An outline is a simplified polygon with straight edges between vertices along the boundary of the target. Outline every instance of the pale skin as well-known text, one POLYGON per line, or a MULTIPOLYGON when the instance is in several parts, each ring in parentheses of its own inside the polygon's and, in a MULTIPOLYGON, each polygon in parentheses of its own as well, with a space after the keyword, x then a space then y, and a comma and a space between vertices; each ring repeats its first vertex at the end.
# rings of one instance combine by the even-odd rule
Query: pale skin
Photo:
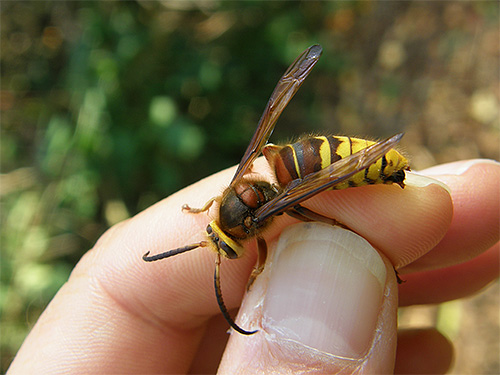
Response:
MULTIPOLYGON (((232 168, 209 177, 167 198, 138 215, 111 228, 81 260, 27 337, 9 370, 9 374, 46 373, 205 373, 216 372, 227 340, 227 324, 221 317, 213 292, 214 253, 206 247, 154 263, 144 263, 140 257, 149 250, 153 254, 200 241, 209 220, 206 213, 194 215, 181 212, 183 204, 201 208, 210 198, 219 195, 236 170, 232 168)), ((406 282, 399 286, 399 305, 437 303, 469 296, 499 277, 499 198, 500 164, 478 162, 457 174, 463 163, 441 167, 440 171, 428 171, 435 178, 447 184, 452 194, 436 183, 423 187, 374 186, 322 193, 306 202, 305 206, 326 216, 333 217, 361 235, 380 251, 390 271, 393 265, 400 270, 406 282)), ((379 361, 382 372, 391 373, 395 364, 396 372, 441 373, 448 367, 452 356, 451 344, 435 330, 414 332, 399 332, 396 362, 392 346, 379 341, 357 370, 362 373, 367 363, 379 361), (432 346, 432 352, 424 352, 432 346)), ((256 261, 255 241, 246 243, 246 255, 237 260, 223 261, 221 283, 227 308, 235 309, 240 305, 247 281, 256 261)), ((246 352, 240 349, 251 340, 263 340, 259 334, 244 336, 233 333, 232 343, 227 349, 219 373, 246 361, 246 352)), ((297 220, 284 215, 275 219, 263 236, 270 245, 284 228, 297 220)), ((272 358, 263 357, 252 361, 260 361, 259 368, 287 373, 287 361, 271 364, 272 358)), ((392 295, 384 302, 388 309, 395 309, 398 303, 396 277, 389 277, 387 283, 392 295)), ((267 173, 264 160, 258 159, 252 171, 267 173)), ((396 335, 395 325, 386 321, 387 337, 396 335)), ((298 359, 306 369, 308 358, 298 359)), ((214 215, 216 207, 211 207, 207 215, 214 215)), ((379 319, 392 319, 390 314, 379 319)), ((336 365, 328 362, 328 369, 336 365)))

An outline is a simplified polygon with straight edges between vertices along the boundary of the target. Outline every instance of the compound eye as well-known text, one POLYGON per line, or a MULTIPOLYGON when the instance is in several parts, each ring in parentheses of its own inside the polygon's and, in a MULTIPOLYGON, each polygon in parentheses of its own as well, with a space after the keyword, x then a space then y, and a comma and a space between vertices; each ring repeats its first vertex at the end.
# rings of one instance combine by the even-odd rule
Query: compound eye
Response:
POLYGON ((224 256, 230 259, 234 259, 238 258, 238 256, 236 252, 228 245, 222 240, 220 240, 218 244, 219 246, 220 251, 222 252, 224 256))

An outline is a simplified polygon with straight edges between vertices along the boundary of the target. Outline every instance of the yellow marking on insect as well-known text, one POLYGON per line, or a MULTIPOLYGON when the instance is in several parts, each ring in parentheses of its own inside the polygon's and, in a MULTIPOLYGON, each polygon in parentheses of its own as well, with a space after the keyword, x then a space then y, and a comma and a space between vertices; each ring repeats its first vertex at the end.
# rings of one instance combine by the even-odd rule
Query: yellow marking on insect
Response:
MULTIPOLYGON (((368 147, 367 141, 363 139, 353 138, 350 139, 352 145, 351 148, 352 154, 361 151, 367 147, 368 147)), ((362 186, 366 184, 365 175, 364 169, 354 175, 349 179, 351 183, 351 184, 355 184, 355 186, 362 186)))
POLYGON ((300 170, 299 168, 299 164, 295 149, 294 147, 289 146, 292 151, 293 158, 295 170, 297 175, 299 178, 303 178, 305 176, 301 176, 300 170))
POLYGON ((383 172, 386 175, 391 175, 396 171, 402 169, 406 167, 408 163, 407 163, 406 159, 401 158, 399 154, 395 150, 391 149, 386 155, 387 164, 383 172))
MULTIPOLYGON (((341 136, 337 136, 333 138, 336 138, 339 142, 339 143, 335 152, 340 158, 344 158, 350 155, 351 155, 351 147, 354 146, 351 142, 350 138, 349 137, 341 136)), ((353 181, 353 179, 357 176, 355 175, 350 178, 350 179, 343 182, 335 186, 334 189, 339 190, 344 189, 349 187, 349 180, 353 181)))
POLYGON ((321 168, 323 169, 327 167, 331 164, 331 152, 330 145, 326 136, 319 136, 319 137, 315 137, 315 138, 323 141, 320 147, 319 154, 320 154, 321 162, 321 168))
MULTIPOLYGON (((209 225, 210 225, 214 233, 233 250, 237 255, 239 257, 243 254, 244 248, 235 241, 225 234, 224 232, 219 226, 216 220, 212 220, 209 225)), ((216 250, 220 251, 220 248, 216 250)))
POLYGON ((382 159, 378 159, 377 161, 368 168, 368 172, 366 174, 366 178, 377 183, 382 182, 381 174, 382 170, 382 159))
POLYGON ((343 158, 351 154, 351 142, 350 142, 348 137, 342 136, 336 136, 338 137, 334 137, 339 141, 339 144, 336 150, 336 154, 343 158))

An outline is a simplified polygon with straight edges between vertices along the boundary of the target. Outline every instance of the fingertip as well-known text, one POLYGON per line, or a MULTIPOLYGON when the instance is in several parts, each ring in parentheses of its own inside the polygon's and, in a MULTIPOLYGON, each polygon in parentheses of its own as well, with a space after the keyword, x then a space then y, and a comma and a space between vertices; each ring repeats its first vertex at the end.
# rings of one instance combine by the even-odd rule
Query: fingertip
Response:
POLYGON ((398 345, 396 355, 396 363, 394 371, 395 374, 445 374, 451 367, 453 360, 453 345, 447 338, 434 328, 428 329, 420 329, 402 330, 398 335, 398 345))
POLYGON ((441 181, 419 173, 415 172, 406 172, 406 177, 404 182, 406 186, 410 186, 424 188, 428 186, 433 184, 438 185, 451 194, 451 190, 446 184, 441 181))
POLYGON ((450 188, 453 207, 453 216, 446 234, 438 244, 431 251, 407 266, 406 272, 413 272, 434 269, 449 266, 470 260, 488 249, 498 242, 500 233, 497 226, 500 221, 500 193, 500 163, 490 160, 476 159, 445 164, 422 171, 421 173, 430 174, 433 178, 443 182, 450 188))
POLYGON ((419 177, 420 182, 426 180, 426 185, 415 186, 410 184, 406 187, 406 195, 401 195, 398 200, 393 201, 391 221, 393 233, 392 240, 388 245, 382 236, 376 234, 379 241, 374 244, 380 246, 391 260, 397 269, 405 266, 422 257, 436 246, 447 233, 453 218, 453 202, 448 188, 438 181, 423 177, 419 177))
POLYGON ((282 233, 263 272, 256 280, 243 302, 237 322, 245 328, 259 327, 259 332, 251 336, 244 336, 233 333, 226 348, 219 371, 223 373, 255 373, 265 368, 269 373, 293 373, 311 369, 321 373, 332 373, 348 369, 354 372, 360 369, 374 373, 386 373, 392 370, 395 350, 396 316, 397 297, 395 276, 391 265, 387 260, 383 260, 368 242, 351 231, 320 223, 301 223, 289 227, 282 233))
POLYGON ((442 164, 425 169, 419 172, 428 176, 434 176, 438 177, 448 175, 453 176, 458 176, 468 172, 469 170, 480 169, 495 170, 500 170, 500 164, 498 161, 490 159, 473 159, 469 160, 465 160, 442 164))

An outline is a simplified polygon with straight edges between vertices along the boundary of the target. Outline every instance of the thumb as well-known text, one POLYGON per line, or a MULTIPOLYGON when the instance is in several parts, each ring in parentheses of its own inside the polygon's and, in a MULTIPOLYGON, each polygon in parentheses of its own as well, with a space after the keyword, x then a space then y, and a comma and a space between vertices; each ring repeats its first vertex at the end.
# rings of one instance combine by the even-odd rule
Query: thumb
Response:
POLYGON ((366 240, 352 232, 341 228, 319 223, 301 223, 285 229, 280 237, 275 249, 271 249, 265 269, 252 286, 243 303, 238 316, 238 324, 246 329, 260 329, 255 335, 245 336, 233 331, 219 368, 219 373, 318 373, 393 373, 396 343, 397 289, 393 267, 366 240))

